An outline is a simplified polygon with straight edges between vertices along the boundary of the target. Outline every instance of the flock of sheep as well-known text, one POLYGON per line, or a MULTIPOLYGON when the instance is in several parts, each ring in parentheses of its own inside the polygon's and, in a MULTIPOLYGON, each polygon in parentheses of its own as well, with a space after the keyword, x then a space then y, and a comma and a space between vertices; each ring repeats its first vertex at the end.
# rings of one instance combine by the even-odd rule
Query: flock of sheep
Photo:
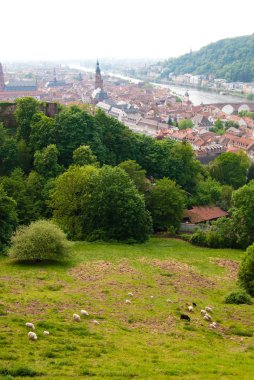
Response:
MULTIPOLYGON (((212 307, 206 305, 205 309, 201 309, 201 314, 203 315, 203 319, 212 323, 209 325, 212 329, 217 327, 217 323, 216 322, 212 322, 212 317, 210 313, 213 311, 212 307)), ((37 336, 35 332, 33 331, 29 331, 28 334, 28 338, 33 341, 37 341, 37 336)), ((194 309, 197 305, 193 302, 192 304, 187 307, 188 312, 193 313, 194 309)), ((73 316, 73 320, 76 322, 81 322, 81 318, 79 314, 74 313, 73 316)), ((24 325, 28 328, 35 331, 35 327, 33 323, 29 322, 28 322, 24 325)), ((180 317, 181 320, 185 320, 190 321, 190 319, 189 315, 185 314, 181 314, 180 317)), ((80 314, 85 317, 90 315, 89 314, 86 310, 81 310, 80 314)), ((94 319, 92 323, 96 325, 100 325, 98 321, 94 319)), ((131 304, 131 300, 126 298, 125 303, 127 304, 131 304)), ((133 297, 133 293, 129 291, 128 295, 129 297, 133 297)), ((44 331, 43 334, 47 336, 49 333, 48 331, 44 331)), ((167 304, 173 302, 169 299, 167 299, 167 304)), ((152 300, 155 296, 149 296, 152 300)))
MULTIPOLYGON (((29 331, 28 334, 28 339, 34 341, 36 341, 38 338, 35 332, 33 331, 29 331)), ((73 320, 76 322, 81 322, 81 318, 78 314, 74 313, 73 316, 73 320)), ((35 330, 35 327, 33 323, 31 322, 27 322, 25 325, 26 327, 30 329, 35 330)), ((81 310, 80 313, 83 316, 89 316, 89 313, 85 310, 81 310)), ((92 323, 96 324, 94 325, 99 325, 99 322, 96 320, 92 320, 92 323)), ((43 334, 45 335, 49 335, 49 331, 44 331, 43 334)))
MULTIPOLYGON (((207 321, 212 321, 212 316, 208 313, 212 313, 213 310, 212 307, 208 306, 206 306, 205 309, 201 309, 201 314, 203 315, 203 319, 207 321)), ((192 303, 194 304, 189 306, 188 305, 187 310, 192 313, 194 311, 194 307, 198 306, 195 304, 197 303, 192 303)), ((189 316, 185 314, 181 314, 180 319, 182 319, 190 321, 190 317, 189 316)), ((209 326, 212 328, 216 328, 217 327, 217 323, 216 322, 212 322, 209 326)))

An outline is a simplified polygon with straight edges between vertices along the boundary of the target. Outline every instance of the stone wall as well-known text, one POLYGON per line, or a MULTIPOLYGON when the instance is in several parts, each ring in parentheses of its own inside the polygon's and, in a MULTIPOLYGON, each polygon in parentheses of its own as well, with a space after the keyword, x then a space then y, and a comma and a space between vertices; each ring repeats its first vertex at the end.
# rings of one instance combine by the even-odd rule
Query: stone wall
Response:
MULTIPOLYGON (((7 102, 0 102, 0 122, 2 122, 6 128, 17 128, 15 117, 16 104, 15 103, 7 102)), ((50 117, 55 117, 55 116, 58 112, 58 105, 57 103, 49 102, 41 103, 40 104, 40 110, 50 117)))
POLYGON ((0 103, 0 122, 2 122, 6 128, 16 128, 17 126, 14 114, 16 107, 15 103, 1 102, 0 103))

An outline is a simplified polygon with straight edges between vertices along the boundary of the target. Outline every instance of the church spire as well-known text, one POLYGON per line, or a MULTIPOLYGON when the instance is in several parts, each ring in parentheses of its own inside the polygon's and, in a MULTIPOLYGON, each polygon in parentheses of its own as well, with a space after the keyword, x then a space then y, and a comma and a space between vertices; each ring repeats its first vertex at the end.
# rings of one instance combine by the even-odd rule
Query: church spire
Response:
POLYGON ((54 66, 53 74, 54 78, 54 82, 56 82, 57 81, 56 76, 56 70, 54 66))
POLYGON ((103 89, 103 80, 101 76, 101 73, 98 58, 97 60, 96 66, 95 77, 95 89, 99 88, 103 89))
POLYGON ((4 76, 3 72, 3 68, 1 62, 0 63, 0 91, 3 91, 5 87, 4 76))

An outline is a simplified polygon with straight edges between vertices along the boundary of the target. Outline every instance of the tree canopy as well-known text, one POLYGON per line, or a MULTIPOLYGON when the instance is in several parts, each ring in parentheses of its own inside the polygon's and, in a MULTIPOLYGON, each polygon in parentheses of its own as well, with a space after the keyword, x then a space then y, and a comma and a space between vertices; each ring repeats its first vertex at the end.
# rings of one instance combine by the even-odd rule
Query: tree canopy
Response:
POLYGON ((185 194, 183 190, 173 181, 167 178, 164 178, 155 182, 146 197, 146 202, 148 210, 150 211, 152 216, 154 229, 158 231, 165 231, 171 227, 178 228, 182 219, 185 202, 185 194))
POLYGON ((243 82, 250 82, 254 80, 254 33, 252 35, 223 39, 208 45, 195 52, 191 52, 176 58, 172 58, 161 63, 165 68, 161 76, 166 77, 170 73, 175 73, 176 75, 189 73, 196 75, 213 75, 218 78, 224 78, 229 81, 234 82, 238 81, 243 82))
POLYGON ((242 186, 246 183, 248 170, 251 164, 250 160, 244 152, 240 152, 237 154, 229 152, 220 154, 210 165, 210 170, 211 176, 222 184, 230 185, 236 189, 242 186))

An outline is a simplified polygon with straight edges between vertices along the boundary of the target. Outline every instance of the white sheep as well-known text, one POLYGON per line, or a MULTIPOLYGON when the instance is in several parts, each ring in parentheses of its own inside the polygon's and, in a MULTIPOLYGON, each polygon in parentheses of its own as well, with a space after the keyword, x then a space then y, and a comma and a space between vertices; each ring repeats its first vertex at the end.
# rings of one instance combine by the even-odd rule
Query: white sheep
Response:
POLYGON ((153 299, 155 297, 151 295, 150 298, 153 299))
POLYGON ((131 301, 127 299, 125 301, 126 304, 131 304, 131 301))
POLYGON ((206 310, 202 309, 201 312, 202 315, 205 315, 206 314, 206 310))
POLYGON ((212 317, 208 314, 206 313, 204 316, 204 320, 211 321, 212 319, 212 317))
POLYGON ((97 320, 93 320, 92 323, 96 324, 94 325, 99 325, 99 322, 97 320))
POLYGON ((133 293, 132 292, 128 292, 127 296, 128 294, 128 296, 133 297, 133 293))
POLYGON ((82 310, 80 311, 81 315, 85 316, 89 316, 89 314, 86 310, 82 310))
POLYGON ((189 312, 193 312, 193 306, 188 306, 188 310, 189 312))
POLYGON ((212 307, 206 306, 205 309, 207 312, 212 312, 213 311, 212 307))
POLYGON ((28 338, 33 341, 37 340, 37 336, 34 332, 30 331, 28 334, 28 338))
POLYGON ((81 319, 79 315, 77 314, 73 314, 73 317, 74 321, 79 322, 81 321, 81 319))
POLYGON ((49 335, 49 332, 48 331, 44 331, 43 334, 45 335, 49 335))
POLYGON ((26 327, 34 330, 35 328, 34 324, 30 322, 27 322, 25 325, 26 327))
POLYGON ((216 322, 212 322, 209 326, 212 328, 216 328, 217 327, 217 323, 216 322))
POLYGON ((167 299, 166 302, 168 303, 172 303, 171 299, 167 299))

